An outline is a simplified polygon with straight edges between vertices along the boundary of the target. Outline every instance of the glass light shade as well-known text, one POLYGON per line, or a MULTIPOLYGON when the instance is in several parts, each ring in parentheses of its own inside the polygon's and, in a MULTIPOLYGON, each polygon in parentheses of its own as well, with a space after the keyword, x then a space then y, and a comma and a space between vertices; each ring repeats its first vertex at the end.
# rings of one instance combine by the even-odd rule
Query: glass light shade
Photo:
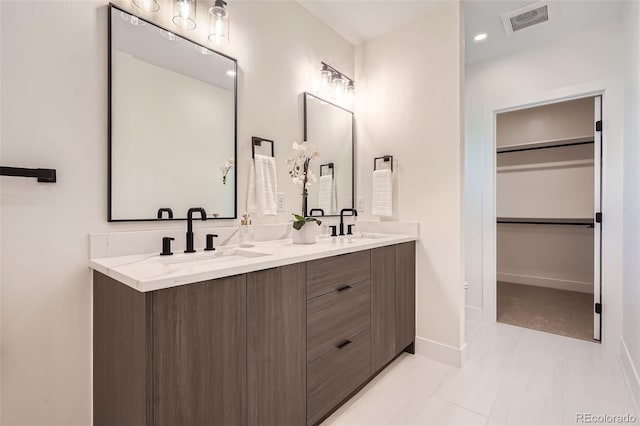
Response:
POLYGON ((209 10, 209 35, 208 37, 211 42, 218 44, 229 41, 229 19, 228 12, 226 8, 226 2, 222 0, 216 0, 209 10))
POLYGON ((149 12, 156 12, 158 11, 160 7, 157 1, 155 0, 132 0, 132 3, 137 7, 142 10, 149 12))
POLYGON ((185 29, 194 29, 196 26, 196 0, 174 0, 173 13, 173 23, 179 27, 185 29))
POLYGON ((326 94, 330 91, 331 87, 331 80, 332 74, 327 65, 323 64, 322 70, 320 72, 320 87, 322 94, 326 94))
POLYGON ((350 80, 346 87, 346 97, 348 102, 352 102, 355 92, 355 86, 354 82, 350 80))
POLYGON ((121 12, 120 17, 126 22, 134 26, 140 26, 145 25, 145 22, 136 16, 129 14, 125 12, 121 12))
POLYGON ((334 73, 332 81, 332 85, 333 93, 334 97, 340 100, 344 97, 345 90, 346 86, 346 82, 342 75, 338 73, 334 73))

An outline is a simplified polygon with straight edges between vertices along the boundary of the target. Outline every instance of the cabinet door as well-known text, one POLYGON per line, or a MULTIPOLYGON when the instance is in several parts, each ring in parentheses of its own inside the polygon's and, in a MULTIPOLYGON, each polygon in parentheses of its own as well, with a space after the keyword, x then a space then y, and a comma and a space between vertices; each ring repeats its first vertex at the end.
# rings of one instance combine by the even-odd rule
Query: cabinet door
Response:
POLYGON ((415 253, 416 249, 415 242, 408 242, 396 246, 396 283, 395 311, 396 319, 395 324, 396 354, 402 351, 415 341, 415 282, 416 266, 415 253))
POLYGON ((246 425, 246 275, 230 277, 155 291, 152 300, 153 334, 154 418, 156 426, 246 425))
POLYGON ((372 316, 371 320, 372 342, 372 366, 375 373, 396 355, 396 246, 388 246, 371 250, 371 310, 372 316))
POLYGON ((306 358, 306 331, 305 264, 296 264, 247 274, 248 338, 247 358, 248 392, 248 424, 268 426, 296 426, 305 424, 306 358))

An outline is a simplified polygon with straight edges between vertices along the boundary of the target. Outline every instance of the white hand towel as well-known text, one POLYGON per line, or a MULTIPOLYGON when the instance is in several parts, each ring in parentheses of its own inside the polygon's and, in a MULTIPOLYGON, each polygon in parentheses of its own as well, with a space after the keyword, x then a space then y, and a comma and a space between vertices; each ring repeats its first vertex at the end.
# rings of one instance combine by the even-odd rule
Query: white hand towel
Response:
POLYGON ((250 168, 249 183, 247 205, 247 212, 259 215, 277 215, 277 194, 276 167, 275 158, 273 157, 256 154, 250 168))
POLYGON ((318 202, 319 208, 323 209, 326 214, 335 214, 337 205, 337 193, 335 185, 335 180, 332 175, 324 175, 319 178, 319 195, 318 202))
POLYGON ((373 178, 372 209, 372 215, 383 216, 392 216, 393 212, 393 174, 391 170, 387 169, 373 171, 373 178))

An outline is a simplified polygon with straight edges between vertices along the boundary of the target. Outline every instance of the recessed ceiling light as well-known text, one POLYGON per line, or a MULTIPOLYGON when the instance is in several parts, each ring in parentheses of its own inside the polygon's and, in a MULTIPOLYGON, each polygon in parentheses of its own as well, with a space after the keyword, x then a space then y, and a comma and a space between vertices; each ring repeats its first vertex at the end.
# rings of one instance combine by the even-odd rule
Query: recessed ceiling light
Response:
POLYGON ((228 76, 235 76, 236 74, 237 73, 233 70, 228 70, 227 73, 228 76))
POLYGON ((474 36, 474 41, 477 42, 485 40, 487 37, 488 36, 487 33, 480 33, 474 36))

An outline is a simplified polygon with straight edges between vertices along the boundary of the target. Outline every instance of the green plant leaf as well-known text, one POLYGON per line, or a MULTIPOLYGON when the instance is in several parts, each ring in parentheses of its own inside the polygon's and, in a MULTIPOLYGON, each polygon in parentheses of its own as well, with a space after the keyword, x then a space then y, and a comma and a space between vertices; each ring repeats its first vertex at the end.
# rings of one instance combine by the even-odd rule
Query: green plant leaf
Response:
POLYGON ((295 217, 296 221, 303 221, 305 220, 303 216, 295 214, 292 215, 295 217))
POLYGON ((299 230, 304 226, 305 222, 303 221, 297 221, 293 222, 293 227, 295 230, 299 230))

